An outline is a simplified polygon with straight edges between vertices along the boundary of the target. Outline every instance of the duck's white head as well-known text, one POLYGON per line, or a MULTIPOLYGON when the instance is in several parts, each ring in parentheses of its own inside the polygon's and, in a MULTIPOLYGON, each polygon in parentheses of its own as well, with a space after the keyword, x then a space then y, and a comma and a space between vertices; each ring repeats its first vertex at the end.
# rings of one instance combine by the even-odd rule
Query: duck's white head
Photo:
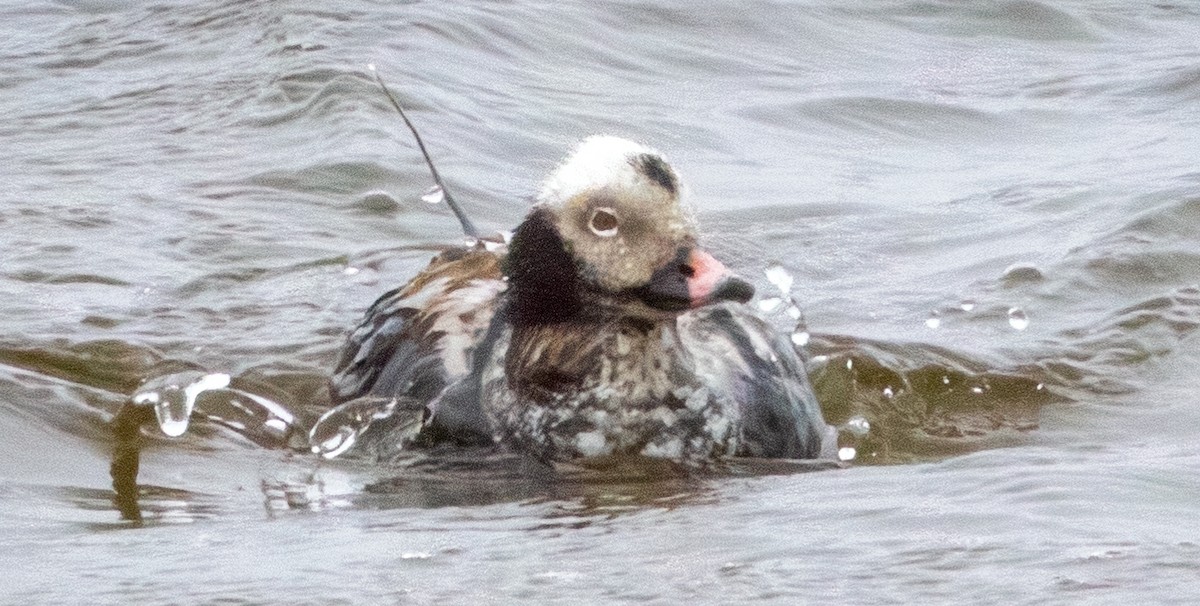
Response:
POLYGON ((544 181, 538 199, 541 204, 562 205, 587 193, 603 191, 619 192, 630 198, 640 199, 645 204, 678 205, 682 195, 683 185, 677 173, 657 150, 623 138, 604 135, 594 135, 582 141, 574 150, 544 181))
POLYGON ((587 263, 596 280, 606 288, 615 291, 645 283, 656 268, 674 256, 679 246, 694 243, 696 236, 695 220, 683 203, 683 184, 675 171, 659 152, 635 142, 614 136, 595 135, 585 139, 545 181, 538 197, 538 204, 552 210, 561 235, 572 247, 572 252, 587 263))
POLYGON ((522 280, 534 284, 552 274, 560 284, 569 276, 578 281, 575 287, 596 295, 659 311, 679 311, 719 300, 748 300, 754 290, 746 282, 733 278, 721 263, 698 248, 695 219, 682 200, 684 187, 677 173, 659 152, 635 142, 612 136, 593 136, 584 140, 544 182, 532 212, 515 234, 510 253, 510 282, 519 291, 522 280))

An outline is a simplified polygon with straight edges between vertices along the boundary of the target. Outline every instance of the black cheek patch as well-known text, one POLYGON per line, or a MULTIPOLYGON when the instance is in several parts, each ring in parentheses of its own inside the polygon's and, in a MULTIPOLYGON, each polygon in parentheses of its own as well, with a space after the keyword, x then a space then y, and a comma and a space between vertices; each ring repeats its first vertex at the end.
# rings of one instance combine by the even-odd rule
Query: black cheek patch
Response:
POLYGON ((678 187, 673 172, 662 158, 653 154, 640 154, 633 159, 631 163, 641 174, 659 185, 670 194, 675 195, 678 187))
POLYGON ((530 213, 514 233, 506 259, 505 272, 509 279, 509 299, 511 303, 511 316, 514 326, 555 323, 568 320, 579 312, 581 305, 577 269, 547 209, 537 209, 530 213))

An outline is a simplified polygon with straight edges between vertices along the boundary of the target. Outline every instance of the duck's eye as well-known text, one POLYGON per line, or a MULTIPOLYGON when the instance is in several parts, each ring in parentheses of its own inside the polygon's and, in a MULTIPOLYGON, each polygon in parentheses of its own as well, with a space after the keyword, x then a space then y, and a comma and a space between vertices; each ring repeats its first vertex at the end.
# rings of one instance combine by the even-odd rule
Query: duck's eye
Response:
POLYGON ((615 210, 608 207, 601 207, 593 210, 589 221, 589 227, 594 234, 601 237, 612 237, 618 234, 619 220, 615 210))

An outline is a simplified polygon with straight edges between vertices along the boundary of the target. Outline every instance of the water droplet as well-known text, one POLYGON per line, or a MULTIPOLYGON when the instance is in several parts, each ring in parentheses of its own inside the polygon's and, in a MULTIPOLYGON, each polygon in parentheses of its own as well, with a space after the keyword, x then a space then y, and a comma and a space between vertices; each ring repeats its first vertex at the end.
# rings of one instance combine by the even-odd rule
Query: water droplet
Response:
POLYGON ((933 329, 938 329, 941 324, 941 319, 937 312, 933 312, 930 317, 925 320, 925 324, 928 328, 933 329))
POLYGON ((1035 282, 1043 280, 1044 276, 1040 269, 1029 263, 1016 263, 1005 269, 1002 278, 1008 284, 1035 282))
POLYGON ((861 438, 865 436, 869 433, 871 427, 869 421, 864 417, 860 415, 857 415, 847 420, 843 427, 851 434, 857 438, 861 438))
POLYGON ((374 420, 386 418, 392 415, 398 400, 377 398, 358 398, 344 403, 324 413, 308 432, 312 451, 327 459, 335 458, 350 449, 359 437, 371 424, 374 420))
POLYGON ((889 399, 894 397, 894 390, 889 386, 883 389, 883 393, 884 397, 889 399))
POLYGON ((840 461, 850 461, 855 459, 857 455, 856 448, 852 447, 843 447, 838 450, 838 457, 840 461))
POLYGON ((797 306, 793 304, 787 308, 786 313, 790 318, 794 320, 798 320, 802 318, 803 314, 801 310, 797 306))
POLYGON ((156 419, 161 431, 169 437, 177 437, 186 433, 198 397, 205 391, 224 388, 229 385, 230 377, 226 374, 215 373, 201 376, 181 388, 178 384, 169 384, 159 389, 137 393, 132 397, 135 404, 153 406, 156 419))
POLYGON ((420 198, 425 202, 431 204, 438 204, 444 201, 445 197, 445 193, 441 187, 437 185, 434 185, 427 190, 420 198))
POLYGON ((1026 313, 1020 307, 1014 307, 1009 309, 1008 314, 1008 319, 1010 326, 1014 329, 1019 331, 1024 330, 1028 327, 1030 322, 1026 313))
POLYGON ((804 347, 810 342, 810 335, 807 330, 798 327, 795 332, 792 333, 791 340, 795 346, 804 347))
POLYGON ((759 301, 758 304, 760 310, 765 313, 771 313, 777 310, 783 303, 783 299, 778 297, 771 297, 759 301))
POLYGON ((974 300, 966 299, 961 302, 959 307, 965 312, 969 312, 974 310, 977 304, 974 300))
POLYGON ((764 271, 768 281, 778 288, 782 294, 789 295, 793 286, 794 280, 788 271, 779 262, 772 262, 764 271))

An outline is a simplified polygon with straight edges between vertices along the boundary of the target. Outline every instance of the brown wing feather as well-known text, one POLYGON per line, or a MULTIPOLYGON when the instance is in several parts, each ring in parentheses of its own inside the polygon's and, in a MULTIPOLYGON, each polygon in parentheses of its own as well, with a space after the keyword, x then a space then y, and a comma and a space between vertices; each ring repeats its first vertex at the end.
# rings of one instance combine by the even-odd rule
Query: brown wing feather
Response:
POLYGON ((401 396, 426 401, 437 395, 445 386, 469 372, 471 353, 491 321, 497 297, 504 288, 501 271, 502 251, 494 252, 480 248, 448 250, 434 257, 428 266, 405 285, 382 295, 367 311, 363 320, 349 336, 340 356, 330 383, 334 404, 366 395, 389 397, 401 396))

